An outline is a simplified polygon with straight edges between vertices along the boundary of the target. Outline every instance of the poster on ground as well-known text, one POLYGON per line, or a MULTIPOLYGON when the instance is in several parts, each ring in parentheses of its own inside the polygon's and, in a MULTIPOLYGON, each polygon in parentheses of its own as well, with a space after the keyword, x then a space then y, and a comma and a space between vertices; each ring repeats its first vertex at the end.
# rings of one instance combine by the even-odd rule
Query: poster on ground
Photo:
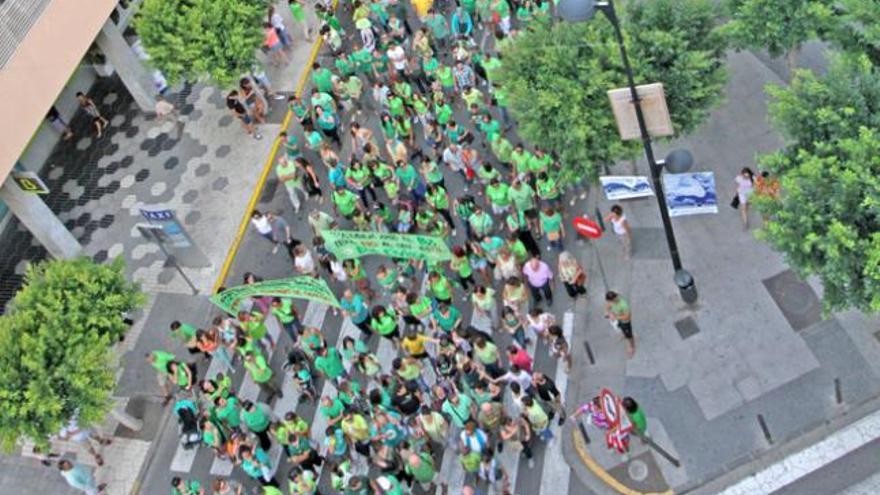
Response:
POLYGON ((369 255, 377 255, 401 259, 414 259, 425 260, 429 262, 441 262, 451 259, 451 251, 442 237, 409 234, 387 233, 364 231, 330 230, 322 232, 326 248, 340 259, 349 259, 369 255))
POLYGON ((653 196, 654 192, 647 176, 605 176, 599 178, 606 197, 609 201, 613 201, 653 196))
POLYGON ((336 307, 340 306, 338 301, 326 282, 322 279, 305 276, 265 281, 257 283, 228 288, 210 298, 212 302, 228 313, 235 315, 238 313, 240 302, 249 297, 259 296, 286 297, 313 301, 336 307))
POLYGON ((680 216, 713 213, 718 213, 715 181, 713 172, 693 172, 695 173, 663 174, 663 184, 670 217, 680 216))

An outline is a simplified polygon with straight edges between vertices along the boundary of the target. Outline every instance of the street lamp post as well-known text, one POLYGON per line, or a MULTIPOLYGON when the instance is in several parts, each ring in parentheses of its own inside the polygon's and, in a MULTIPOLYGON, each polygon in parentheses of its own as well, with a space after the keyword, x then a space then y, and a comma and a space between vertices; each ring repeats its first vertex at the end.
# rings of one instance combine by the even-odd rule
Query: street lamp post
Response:
POLYGON ((594 0, 562 0, 557 7, 557 12, 564 20, 572 22, 582 22, 592 19, 596 9, 602 11, 613 26, 616 40, 618 44, 639 128, 645 155, 648 162, 659 208, 664 231, 674 270, 674 280, 679 289, 682 299, 689 304, 697 300, 697 293, 693 278, 689 272, 683 268, 669 214, 661 179, 661 173, 664 166, 673 172, 683 172, 691 167, 693 160, 691 154, 685 150, 675 150, 668 155, 665 160, 658 162, 655 158, 640 99, 636 86, 632 69, 628 57, 619 21, 612 0, 598 2, 594 0))

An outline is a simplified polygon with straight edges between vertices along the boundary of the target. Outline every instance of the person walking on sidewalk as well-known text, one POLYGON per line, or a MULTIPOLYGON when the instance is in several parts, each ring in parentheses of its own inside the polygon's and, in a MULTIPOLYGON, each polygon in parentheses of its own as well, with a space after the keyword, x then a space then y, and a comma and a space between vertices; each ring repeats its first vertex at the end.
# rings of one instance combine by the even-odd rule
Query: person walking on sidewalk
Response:
POLYGON ((92 119, 93 124, 95 128, 97 138, 101 138, 103 131, 109 123, 109 121, 101 115, 100 111, 94 101, 83 93, 81 92, 77 92, 76 97, 82 110, 86 112, 92 119))
POLYGON ((632 235, 630 225, 620 205, 616 204, 611 207, 610 213, 604 219, 611 223, 614 232, 622 245, 624 259, 629 259, 631 252, 631 245, 632 235))
POLYGON ((638 435, 646 435, 647 425, 647 421, 644 413, 637 402, 631 397, 627 396, 622 399, 622 405, 634 427, 638 435))
POLYGON ((635 350, 635 341, 632 329, 630 307, 628 301, 614 291, 608 291, 605 296, 605 309, 604 307, 605 318, 609 320, 611 324, 619 328, 627 345, 627 353, 629 357, 633 357, 635 350))
POLYGON ((58 467, 62 476, 69 486, 82 492, 88 495, 104 494, 105 484, 98 485, 95 480, 93 475, 89 468, 81 464, 74 464, 68 460, 62 460, 58 462, 58 467))

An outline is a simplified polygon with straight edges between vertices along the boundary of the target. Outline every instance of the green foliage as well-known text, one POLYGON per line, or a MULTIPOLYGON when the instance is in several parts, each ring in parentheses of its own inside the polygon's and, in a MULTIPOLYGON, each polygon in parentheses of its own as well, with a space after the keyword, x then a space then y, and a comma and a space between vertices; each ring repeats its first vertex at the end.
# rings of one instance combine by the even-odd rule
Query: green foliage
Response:
POLYGON ((838 0, 835 4, 835 10, 838 15, 838 19, 828 37, 833 42, 842 49, 854 53, 865 53, 875 65, 880 65, 880 0, 838 0))
POLYGON ((853 307, 866 312, 880 312, 880 213, 880 138, 876 130, 862 127, 855 136, 816 145, 813 150, 800 149, 792 159, 784 153, 777 153, 764 157, 762 164, 787 171, 781 177, 782 194, 779 199, 758 198, 758 208, 771 217, 759 235, 784 254, 788 262, 803 275, 817 275, 823 283, 825 310, 830 311, 853 307))
POLYGON ((207 79, 221 86, 226 86, 233 83, 256 63, 256 53, 263 40, 262 26, 265 21, 267 3, 263 0, 144 0, 137 15, 135 26, 153 65, 164 73, 169 82, 173 84, 183 79, 192 80, 207 79))
POLYGON ((107 265, 97 265, 87 258, 72 260, 47 261, 30 267, 26 276, 26 284, 17 294, 8 313, 0 318, 0 444, 9 450, 19 438, 28 438, 43 445, 78 411, 79 423, 85 426, 100 421, 110 408, 110 396, 115 384, 110 346, 121 338, 126 328, 122 312, 130 311, 142 303, 143 297, 136 285, 126 281, 121 259, 107 265))
MULTIPOLYGON (((813 152, 819 144, 832 142, 845 137, 855 137, 862 126, 880 130, 880 73, 865 56, 843 56, 832 59, 826 76, 818 77, 811 71, 806 70, 798 71, 788 87, 768 86, 767 90, 771 97, 769 108, 772 121, 788 140, 788 153, 798 153, 801 148, 813 152)), ((787 162, 774 163, 775 173, 783 172, 787 162)))
MULTIPOLYGON (((557 178, 562 185, 585 178, 595 181, 603 165, 611 165, 619 160, 636 157, 641 147, 637 141, 621 142, 607 95, 608 90, 627 86, 626 78, 611 24, 601 15, 590 22, 575 24, 537 20, 527 30, 501 46, 503 61, 497 80, 507 94, 510 108, 518 123, 519 134, 527 141, 558 156, 562 167, 557 178)), ((714 27, 713 7, 708 0, 654 0, 629 4, 622 23, 629 56, 638 83, 663 82, 672 119, 678 134, 692 131, 706 118, 709 108, 718 101, 727 76, 721 63, 725 42, 714 27)))
POLYGON ((731 19, 722 29, 729 38, 733 47, 740 49, 767 49, 772 56, 778 56, 798 50, 804 42, 815 38, 833 24, 832 0, 727 0, 727 6, 731 19))

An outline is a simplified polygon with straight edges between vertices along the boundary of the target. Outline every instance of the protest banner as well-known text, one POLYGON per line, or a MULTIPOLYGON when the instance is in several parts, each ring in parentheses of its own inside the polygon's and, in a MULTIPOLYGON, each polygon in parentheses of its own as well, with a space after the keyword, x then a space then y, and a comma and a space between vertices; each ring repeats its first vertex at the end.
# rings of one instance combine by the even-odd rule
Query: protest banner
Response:
POLYGON ((440 237, 409 234, 385 233, 362 231, 330 230, 322 232, 326 248, 340 259, 349 259, 369 255, 377 255, 400 259, 412 259, 425 260, 432 263, 445 261, 451 259, 451 253, 444 239, 440 237))
POLYGON ((254 296, 286 297, 313 301, 336 307, 340 306, 337 299, 324 280, 307 276, 296 277, 266 281, 229 288, 212 296, 210 300, 229 314, 236 315, 239 309, 239 304, 243 299, 254 296))

